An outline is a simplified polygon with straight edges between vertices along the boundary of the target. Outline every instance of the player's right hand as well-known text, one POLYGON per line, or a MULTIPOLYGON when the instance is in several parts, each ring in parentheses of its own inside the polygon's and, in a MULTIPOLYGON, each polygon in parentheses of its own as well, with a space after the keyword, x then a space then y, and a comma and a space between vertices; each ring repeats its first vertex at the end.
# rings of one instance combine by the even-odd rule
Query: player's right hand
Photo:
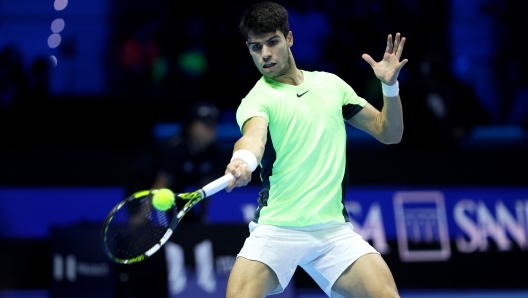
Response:
POLYGON ((236 158, 232 162, 228 164, 225 174, 230 173, 236 178, 231 180, 225 190, 228 192, 231 192, 233 188, 238 187, 246 186, 251 180, 252 174, 250 167, 246 163, 240 159, 236 158))

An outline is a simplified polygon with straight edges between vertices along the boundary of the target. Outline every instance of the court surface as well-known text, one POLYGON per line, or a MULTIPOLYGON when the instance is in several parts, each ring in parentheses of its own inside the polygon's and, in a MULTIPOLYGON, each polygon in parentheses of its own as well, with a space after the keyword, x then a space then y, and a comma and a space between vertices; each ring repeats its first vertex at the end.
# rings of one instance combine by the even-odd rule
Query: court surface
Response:
MULTIPOLYGON (((447 289, 431 290, 410 290, 400 289, 399 292, 401 298, 524 298, 528 297, 528 289, 522 290, 491 290, 485 289, 463 290, 451 290, 447 289)), ((321 293, 315 293, 308 291, 303 291, 295 298, 327 298, 327 296, 321 293)))
MULTIPOLYGON (((528 289, 524 290, 484 290, 480 289, 470 290, 443 290, 399 290, 401 298, 524 298, 528 297, 528 289)), ((25 291, 5 290, 0 292, 0 298, 50 298, 46 290, 31 290, 25 291)), ((307 290, 302 292, 295 298, 327 298, 324 294, 307 290)))

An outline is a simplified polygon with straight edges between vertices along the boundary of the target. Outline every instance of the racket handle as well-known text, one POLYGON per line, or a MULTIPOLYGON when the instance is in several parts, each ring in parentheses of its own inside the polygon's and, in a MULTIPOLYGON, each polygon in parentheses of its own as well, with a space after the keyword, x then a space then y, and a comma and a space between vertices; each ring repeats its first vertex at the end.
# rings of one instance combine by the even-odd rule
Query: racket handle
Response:
POLYGON ((235 179, 233 175, 229 173, 213 181, 202 188, 202 190, 204 193, 204 198, 212 195, 227 187, 232 179, 235 179))

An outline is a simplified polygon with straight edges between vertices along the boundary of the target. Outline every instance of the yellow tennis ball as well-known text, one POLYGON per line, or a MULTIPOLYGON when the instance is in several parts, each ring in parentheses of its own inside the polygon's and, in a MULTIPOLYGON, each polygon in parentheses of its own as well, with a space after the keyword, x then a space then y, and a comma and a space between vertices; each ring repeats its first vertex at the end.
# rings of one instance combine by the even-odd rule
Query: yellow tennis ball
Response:
POLYGON ((175 199, 174 193, 169 189, 163 188, 157 191, 154 195, 152 199, 152 203, 155 208, 159 210, 164 211, 170 209, 174 203, 175 199))

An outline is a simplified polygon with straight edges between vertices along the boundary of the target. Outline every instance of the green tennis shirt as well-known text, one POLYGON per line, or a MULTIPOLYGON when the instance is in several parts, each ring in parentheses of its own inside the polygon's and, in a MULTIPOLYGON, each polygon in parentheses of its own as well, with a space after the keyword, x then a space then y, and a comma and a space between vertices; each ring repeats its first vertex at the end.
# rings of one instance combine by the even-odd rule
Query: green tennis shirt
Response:
POLYGON ((350 219, 343 203, 348 179, 346 164, 346 139, 345 122, 361 110, 367 102, 358 96, 352 88, 336 75, 325 72, 302 71, 304 75, 303 83, 297 86, 280 83, 263 76, 241 102, 237 110, 236 118, 241 130, 246 121, 255 116, 264 117, 269 122, 268 137, 263 158, 261 162, 261 172, 262 188, 259 195, 257 208, 253 221, 262 224, 292 227, 304 227, 335 222, 344 222, 350 219))

